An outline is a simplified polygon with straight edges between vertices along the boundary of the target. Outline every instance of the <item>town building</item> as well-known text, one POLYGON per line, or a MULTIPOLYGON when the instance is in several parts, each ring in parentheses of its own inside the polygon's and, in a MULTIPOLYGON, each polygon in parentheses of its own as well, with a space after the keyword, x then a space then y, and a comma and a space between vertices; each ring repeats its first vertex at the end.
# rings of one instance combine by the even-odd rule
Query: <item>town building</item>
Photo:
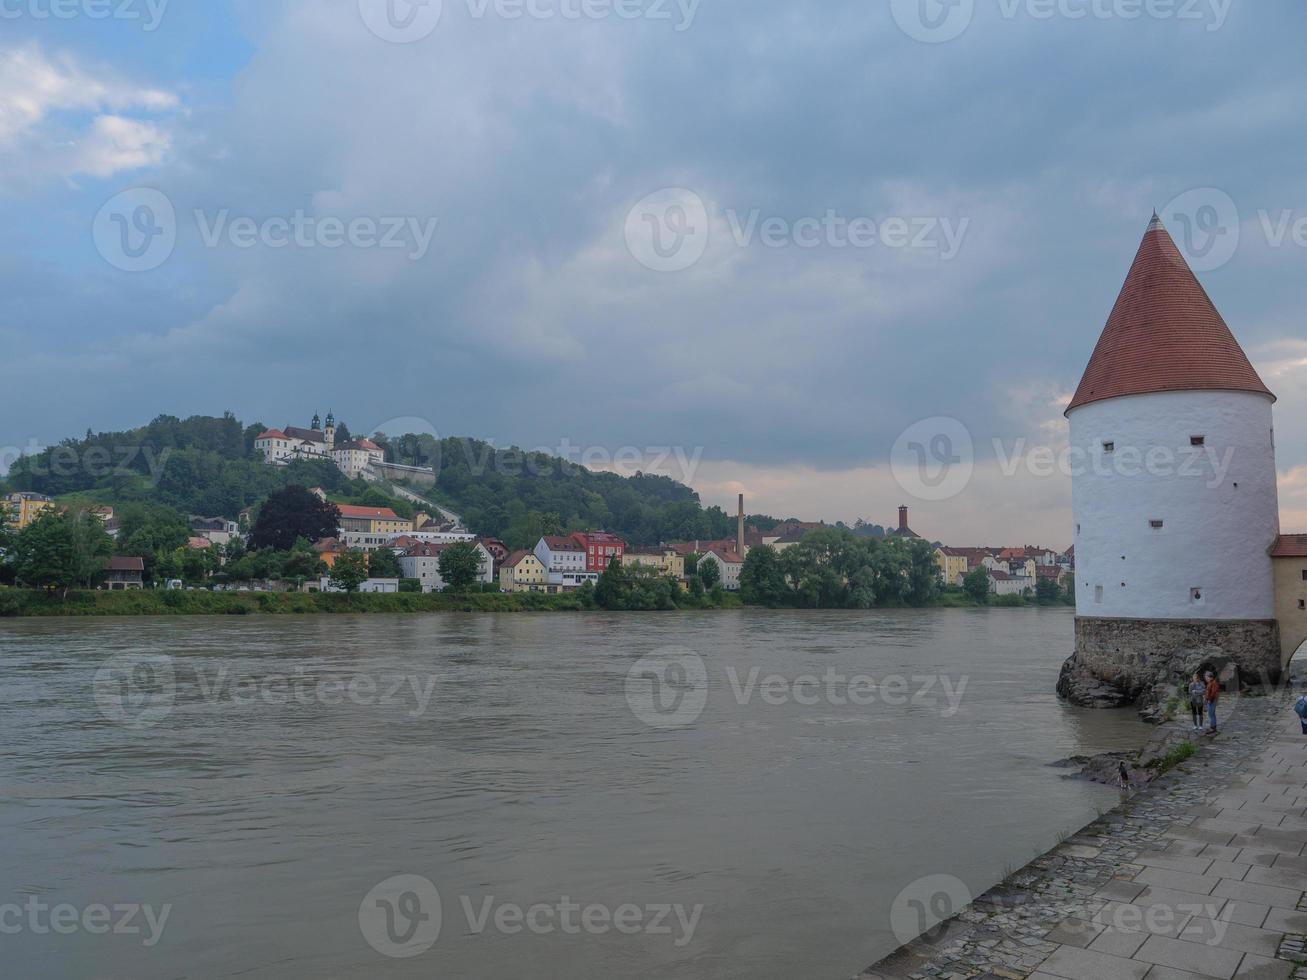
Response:
POLYGON ((103 588, 110 591, 139 590, 143 589, 144 560, 139 557, 111 557, 105 566, 105 578, 103 588))
POLYGON ((941 546, 935 550, 935 559, 940 568, 941 574, 946 584, 960 586, 963 580, 970 571, 971 565, 968 556, 959 549, 941 546))
POLYGON ((1068 409, 1071 445, 1089 459, 1073 476, 1077 615, 1074 665, 1133 694, 1168 667, 1177 671, 1217 650, 1251 676, 1278 680, 1282 668, 1272 551, 1280 537, 1272 395, 1156 215, 1147 229, 1120 294, 1068 409))
POLYGON ((626 550, 626 543, 616 535, 601 531, 599 532, 576 532, 571 537, 584 549, 586 561, 586 571, 601 574, 615 561, 620 562, 626 550))
POLYGON ((54 501, 46 495, 30 492, 16 492, 5 495, 3 499, 8 511, 8 519, 10 526, 19 529, 25 528, 38 519, 41 514, 55 507, 54 501))
POLYGON ((672 547, 649 549, 628 549, 622 560, 624 567, 638 567, 650 569, 661 575, 671 577, 679 581, 685 579, 685 558, 672 547))
POLYGON ((898 525, 896 529, 888 533, 887 537, 895 538, 912 539, 920 538, 920 535, 911 529, 909 525, 909 506, 900 506, 898 509, 898 525))
MULTIPOLYGON (((403 578, 420 581, 423 592, 441 592, 447 586, 440 573, 440 556, 455 543, 439 543, 417 542, 398 557, 403 578)), ((477 582, 487 585, 494 583, 494 559, 488 550, 477 541, 476 548, 480 558, 477 582)))
MULTIPOLYGON (((395 594, 400 592, 400 580, 395 578, 369 578, 360 584, 357 592, 368 594, 395 594)), ((329 593, 338 594, 343 593, 347 590, 332 585, 330 576, 322 576, 319 581, 319 588, 322 593, 329 593)))
POLYGON ((334 416, 329 412, 324 428, 316 414, 308 429, 288 426, 283 429, 271 429, 257 436, 254 447, 263 454, 265 462, 274 465, 284 465, 296 460, 327 460, 335 463, 341 471, 352 478, 362 476, 369 466, 384 464, 384 451, 368 439, 358 439, 338 444, 336 438, 337 431, 334 416))
POLYGON ((728 592, 736 592, 740 590, 740 576, 744 566, 745 559, 733 550, 729 551, 714 549, 699 557, 698 568, 703 568, 706 563, 717 564, 720 575, 720 583, 723 589, 728 592))
POLYGON ((339 504, 340 518, 340 538, 347 548, 368 551, 389 545, 391 541, 400 535, 413 532, 412 521, 401 517, 389 508, 370 507, 339 504))
POLYGON ((226 545, 234 538, 240 537, 239 523, 221 518, 208 518, 193 516, 191 520, 191 529, 193 534, 205 538, 213 544, 226 545))
POLYGON ((533 552, 522 550, 512 553, 499 567, 499 583, 502 591, 511 593, 528 592, 548 592, 548 570, 533 552))
POLYGON ((533 552, 549 573, 569 574, 584 573, 588 572, 586 552, 582 545, 573 538, 564 536, 545 536, 540 539, 533 552))

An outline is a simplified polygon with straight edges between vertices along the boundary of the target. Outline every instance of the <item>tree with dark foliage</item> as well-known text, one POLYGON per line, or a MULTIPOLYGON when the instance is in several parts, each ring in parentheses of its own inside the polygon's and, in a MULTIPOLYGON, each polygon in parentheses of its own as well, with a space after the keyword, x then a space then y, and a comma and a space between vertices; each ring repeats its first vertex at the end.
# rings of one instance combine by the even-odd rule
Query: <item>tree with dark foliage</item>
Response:
POLYGON ((266 548, 281 551, 290 551, 300 537, 312 544, 339 533, 340 509, 301 486, 290 486, 269 496, 262 506, 250 538, 250 548, 257 550, 266 548))

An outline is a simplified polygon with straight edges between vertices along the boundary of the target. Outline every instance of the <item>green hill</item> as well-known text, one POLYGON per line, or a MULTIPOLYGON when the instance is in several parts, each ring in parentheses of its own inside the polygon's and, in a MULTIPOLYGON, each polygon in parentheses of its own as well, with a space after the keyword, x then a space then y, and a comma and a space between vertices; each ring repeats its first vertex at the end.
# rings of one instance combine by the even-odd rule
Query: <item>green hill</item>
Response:
MULTIPOLYGON (((260 503, 269 493, 289 485, 321 487, 336 501, 391 506, 408 517, 416 507, 388 492, 386 486, 349 479, 329 462, 296 462, 286 467, 266 466, 254 448, 254 439, 267 427, 261 423, 245 425, 229 412, 220 418, 160 416, 145 426, 125 432, 91 433, 16 461, 3 484, 8 490, 34 491, 62 499, 114 505, 141 503, 164 505, 181 513, 235 519, 242 510, 260 503)), ((501 450, 477 439, 436 439, 412 434, 377 434, 389 462, 435 468, 439 476, 435 488, 408 487, 436 504, 458 513, 473 532, 501 538, 512 547, 529 547, 543 534, 585 529, 607 529, 635 544, 654 544, 663 540, 717 539, 734 534, 734 520, 719 508, 703 508, 695 491, 666 477, 642 474, 629 478, 591 470, 552 456, 513 448, 501 450)))

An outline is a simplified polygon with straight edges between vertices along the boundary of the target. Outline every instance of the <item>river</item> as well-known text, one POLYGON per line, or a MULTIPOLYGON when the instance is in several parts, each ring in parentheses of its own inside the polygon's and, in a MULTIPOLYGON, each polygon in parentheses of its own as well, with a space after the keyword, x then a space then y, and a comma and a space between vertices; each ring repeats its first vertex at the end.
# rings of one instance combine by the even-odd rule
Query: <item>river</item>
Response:
POLYGON ((926 908, 942 914, 995 882, 1117 802, 1115 790, 1065 779, 1050 763, 1070 755, 1138 747, 1147 734, 1130 712, 1091 713, 1060 704, 1052 688, 1073 640, 1070 610, 997 609, 872 612, 782 612, 0 621, 0 835, 0 972, 9 977, 476 978, 834 978, 847 977, 894 949, 926 908))

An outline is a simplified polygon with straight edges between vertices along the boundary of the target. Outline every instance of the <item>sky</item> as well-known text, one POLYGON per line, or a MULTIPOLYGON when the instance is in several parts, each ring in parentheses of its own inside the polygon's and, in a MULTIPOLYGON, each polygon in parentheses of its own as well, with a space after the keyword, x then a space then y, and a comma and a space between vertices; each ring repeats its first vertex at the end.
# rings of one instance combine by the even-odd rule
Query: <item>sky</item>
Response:
POLYGON ((889 524, 907 503, 917 532, 952 544, 1070 543, 1070 477, 1029 455, 1066 449, 1065 410, 1155 207, 1275 394, 1284 529, 1307 530, 1307 276, 1307 132, 1302 121, 1306 8, 1294 0, 440 0, 0 0, 0 458, 86 431, 128 429, 159 415, 222 414, 281 427, 332 410, 357 433, 409 427, 541 449, 627 472, 644 465, 692 484, 707 503, 729 506, 744 491, 751 513, 889 524), (943 468, 925 483, 914 454, 943 468))

